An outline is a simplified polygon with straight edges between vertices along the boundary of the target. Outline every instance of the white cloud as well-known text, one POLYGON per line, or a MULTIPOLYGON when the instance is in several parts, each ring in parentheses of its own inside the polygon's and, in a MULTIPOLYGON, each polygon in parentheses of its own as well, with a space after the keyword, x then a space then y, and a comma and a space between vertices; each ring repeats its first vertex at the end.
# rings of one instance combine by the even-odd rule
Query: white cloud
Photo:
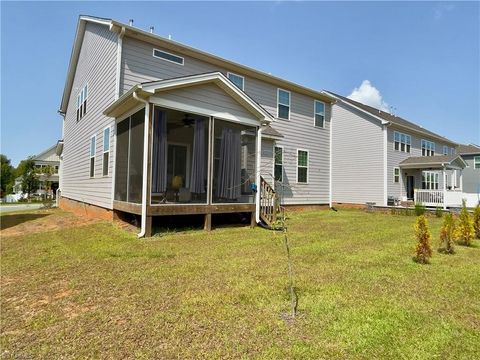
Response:
POLYGON ((383 100, 379 90, 372 85, 369 80, 364 80, 358 88, 354 88, 352 92, 348 97, 348 98, 376 108, 385 111, 389 111, 389 105, 383 100))

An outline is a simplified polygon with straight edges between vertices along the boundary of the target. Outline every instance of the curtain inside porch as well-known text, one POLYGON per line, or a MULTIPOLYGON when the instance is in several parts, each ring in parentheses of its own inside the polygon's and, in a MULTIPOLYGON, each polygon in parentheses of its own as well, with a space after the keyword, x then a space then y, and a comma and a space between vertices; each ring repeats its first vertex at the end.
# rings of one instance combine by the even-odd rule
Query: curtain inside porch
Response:
POLYGON ((205 171, 206 155, 205 153, 206 147, 205 129, 206 123, 205 119, 196 119, 194 127, 193 150, 192 166, 190 182, 190 192, 198 194, 202 194, 206 192, 205 185, 205 171))
POLYGON ((154 115, 153 134, 152 183, 152 193, 162 193, 166 192, 167 182, 167 121, 165 112, 155 107, 154 115))
POLYGON ((215 194, 217 197, 229 200, 235 200, 239 198, 241 194, 241 134, 239 129, 223 127, 220 142, 220 150, 218 168, 216 183, 215 194))

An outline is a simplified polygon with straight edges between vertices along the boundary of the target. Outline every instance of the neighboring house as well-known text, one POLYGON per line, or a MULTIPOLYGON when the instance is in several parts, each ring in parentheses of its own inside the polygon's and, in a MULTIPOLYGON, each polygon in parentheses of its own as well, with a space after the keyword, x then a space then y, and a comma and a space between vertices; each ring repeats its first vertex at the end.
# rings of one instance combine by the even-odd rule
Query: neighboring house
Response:
MULTIPOLYGON (((50 184, 50 189, 47 194, 54 197, 59 186, 59 179, 60 157, 56 153, 56 144, 41 153, 37 155, 32 158, 35 164, 36 171, 38 172, 39 188, 31 195, 43 195, 47 192, 45 183, 47 180, 50 184), (46 175, 42 170, 48 167, 52 169, 52 175, 46 175)), ((18 176, 15 180, 15 183, 13 187, 13 192, 16 194, 22 194, 22 186, 21 188, 22 178, 18 176)))
POLYGON ((93 211, 111 217, 115 211, 142 215, 141 235, 150 233, 152 216, 188 214, 205 214, 206 229, 210 227, 212 213, 251 212, 255 221, 265 220, 275 207, 270 200, 273 196, 271 187, 275 187, 284 205, 331 204, 330 177, 330 116, 333 99, 330 95, 304 87, 113 20, 81 15, 78 25, 59 112, 64 116, 62 149, 61 205, 65 208, 80 207, 85 211, 93 211))
POLYGON ((464 191, 468 206, 473 207, 480 203, 480 146, 474 144, 462 145, 462 144, 457 147, 457 151, 461 156, 467 165, 463 172, 463 191, 464 191))
POLYGON ((337 100, 332 111, 332 195, 334 203, 350 203, 363 204, 371 201, 379 205, 392 205, 396 203, 409 201, 422 203, 428 206, 460 206, 462 199, 462 176, 466 164, 456 152, 456 143, 402 118, 333 93, 326 92, 337 100))

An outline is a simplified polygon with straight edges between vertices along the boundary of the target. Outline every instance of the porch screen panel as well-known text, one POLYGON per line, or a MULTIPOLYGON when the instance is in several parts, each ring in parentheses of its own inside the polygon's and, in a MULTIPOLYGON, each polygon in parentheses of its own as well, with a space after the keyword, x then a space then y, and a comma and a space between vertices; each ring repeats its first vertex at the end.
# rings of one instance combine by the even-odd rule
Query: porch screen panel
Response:
POLYGON ((165 112, 155 107, 154 117, 153 142, 152 178, 152 193, 165 193, 167 185, 166 171, 167 163, 167 121, 165 112))
POLYGON ((116 140, 115 181, 115 200, 122 201, 127 201, 127 188, 128 166, 129 140, 129 129, 130 117, 117 124, 117 129, 116 134, 117 138, 116 140))
POLYGON ((143 171, 143 154, 144 132, 144 110, 135 113, 131 118, 129 158, 128 167, 129 171, 128 182, 128 202, 137 203, 141 203, 142 197, 143 171))
POLYGON ((215 136, 214 147, 214 165, 213 188, 213 202, 218 203, 254 203, 254 196, 251 186, 255 181, 256 152, 255 147, 256 131, 255 127, 250 127, 219 120, 215 119, 214 132, 215 136))
POLYGON ((206 161, 207 157, 207 143, 208 139, 207 128, 208 128, 206 119, 196 119, 194 127, 193 149, 192 166, 190 184, 190 191, 195 194, 204 194, 206 191, 207 176, 206 171, 207 165, 206 161))

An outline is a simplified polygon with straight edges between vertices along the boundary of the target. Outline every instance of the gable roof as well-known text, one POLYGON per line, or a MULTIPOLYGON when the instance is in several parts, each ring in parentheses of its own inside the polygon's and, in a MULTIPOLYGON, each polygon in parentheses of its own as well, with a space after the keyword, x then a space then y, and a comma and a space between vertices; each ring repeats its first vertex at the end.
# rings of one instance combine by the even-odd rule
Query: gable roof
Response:
POLYGON ((480 154, 480 146, 474 144, 470 144, 466 145, 467 144, 459 144, 457 148, 457 153, 461 155, 469 155, 480 154))
POLYGON ((330 91, 325 92, 344 102, 378 119, 383 123, 387 122, 403 128, 411 130, 421 134, 429 136, 453 145, 457 145, 457 143, 424 128, 414 123, 400 117, 370 106, 364 104, 353 100, 343 96, 337 94, 330 91))
POLYGON ((104 25, 109 26, 110 30, 119 33, 124 29, 124 35, 146 41, 151 43, 177 52, 181 54, 193 57, 221 67, 233 72, 237 72, 243 75, 249 76, 302 94, 305 94, 328 103, 333 103, 334 99, 329 95, 322 91, 318 91, 272 75, 268 73, 231 61, 175 41, 111 19, 85 15, 81 15, 79 19, 71 55, 62 99, 59 110, 60 113, 65 113, 73 83, 73 79, 79 56, 86 23, 91 22, 104 25))
POLYGON ((53 155, 57 156, 56 152, 56 148, 57 144, 54 144, 54 145, 43 151, 39 154, 34 156, 32 159, 32 160, 39 161, 60 161, 58 160, 45 160, 47 159, 51 156, 53 155))
POLYGON ((460 155, 436 155, 434 156, 420 156, 410 157, 406 159, 399 163, 399 166, 403 168, 440 168, 444 166, 452 166, 456 163, 458 168, 465 168, 467 165, 460 155))
POLYGON ((106 109, 104 112, 105 116, 117 117, 124 113, 126 108, 131 108, 137 101, 134 97, 134 93, 143 98, 147 98, 159 92, 172 90, 185 87, 205 84, 209 83, 213 83, 221 88, 239 103, 253 114, 262 122, 269 123, 274 120, 273 116, 244 92, 236 86, 220 72, 207 73, 168 79, 141 83, 134 86, 106 109))

